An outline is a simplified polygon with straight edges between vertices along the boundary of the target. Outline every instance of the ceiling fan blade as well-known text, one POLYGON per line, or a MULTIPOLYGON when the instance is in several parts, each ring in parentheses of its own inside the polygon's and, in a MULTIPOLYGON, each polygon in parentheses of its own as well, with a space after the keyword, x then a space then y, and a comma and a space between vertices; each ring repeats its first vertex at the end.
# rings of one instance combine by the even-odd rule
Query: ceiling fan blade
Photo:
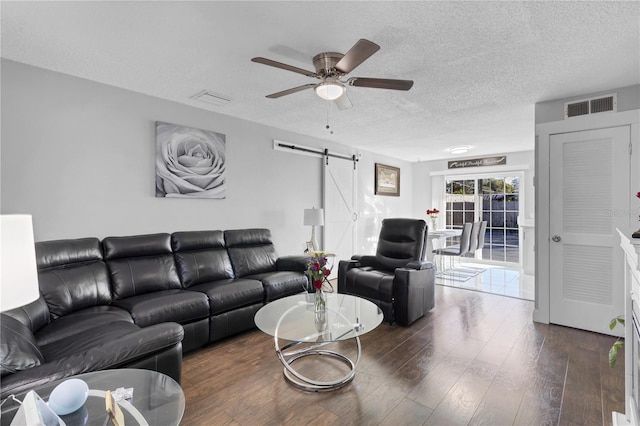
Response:
POLYGON ((306 70, 293 66, 275 61, 266 58, 260 57, 253 57, 251 61, 278 68, 294 72, 310 77, 316 77, 316 73, 311 71, 306 70))
POLYGON ((341 96, 334 100, 334 102, 338 108, 338 109, 342 110, 351 108, 353 106, 348 96, 347 95, 346 91, 341 96))
POLYGON ((305 85, 304 85, 292 88, 279 92, 271 94, 265 97, 273 99, 277 98, 294 93, 310 88, 314 87, 318 84, 307 84, 305 85))
POLYGON ((342 58, 335 66, 336 69, 345 74, 349 73, 381 48, 380 46, 366 39, 360 39, 342 58))
POLYGON ((386 89, 399 90, 409 90, 413 85, 413 81, 411 80, 379 79, 381 78, 366 78, 354 77, 349 79, 348 79, 347 83, 351 86, 386 89))

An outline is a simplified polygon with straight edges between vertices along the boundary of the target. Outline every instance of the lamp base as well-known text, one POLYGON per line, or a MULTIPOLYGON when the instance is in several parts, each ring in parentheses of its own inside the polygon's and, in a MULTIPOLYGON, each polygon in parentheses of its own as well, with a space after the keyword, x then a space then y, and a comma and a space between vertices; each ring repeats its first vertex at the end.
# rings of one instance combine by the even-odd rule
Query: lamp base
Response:
POLYGON ((313 250, 316 251, 320 251, 318 242, 316 238, 315 230, 316 226, 312 226, 311 242, 313 246, 313 250))

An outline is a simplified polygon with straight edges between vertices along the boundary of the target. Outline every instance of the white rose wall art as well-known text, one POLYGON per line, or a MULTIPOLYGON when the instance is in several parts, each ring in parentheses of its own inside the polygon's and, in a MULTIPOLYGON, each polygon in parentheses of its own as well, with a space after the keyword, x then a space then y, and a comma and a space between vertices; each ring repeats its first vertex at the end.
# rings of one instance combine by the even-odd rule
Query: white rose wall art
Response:
POLYGON ((157 146, 156 167, 156 197, 209 198, 224 199, 226 195, 225 168, 225 135, 210 131, 201 130, 184 126, 162 122, 156 122, 156 142, 157 146))

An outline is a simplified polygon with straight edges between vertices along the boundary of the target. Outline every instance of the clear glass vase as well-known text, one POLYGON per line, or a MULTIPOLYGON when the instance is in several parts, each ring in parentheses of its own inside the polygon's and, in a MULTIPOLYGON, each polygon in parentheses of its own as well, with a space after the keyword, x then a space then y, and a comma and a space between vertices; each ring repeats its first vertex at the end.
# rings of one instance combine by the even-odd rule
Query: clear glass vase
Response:
POLYGON ((325 312, 326 306, 325 294, 324 293, 321 289, 316 289, 315 294, 314 310, 316 313, 320 313, 325 312))
POLYGON ((326 313, 324 312, 315 312, 315 322, 316 332, 321 333, 327 330, 326 313))

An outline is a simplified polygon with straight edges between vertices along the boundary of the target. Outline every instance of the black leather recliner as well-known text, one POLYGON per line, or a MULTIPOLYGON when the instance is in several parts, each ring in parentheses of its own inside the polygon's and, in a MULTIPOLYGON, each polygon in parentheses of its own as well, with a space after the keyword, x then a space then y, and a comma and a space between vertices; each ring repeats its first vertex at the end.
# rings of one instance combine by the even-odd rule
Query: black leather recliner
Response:
POLYGON ((423 316, 434 307, 435 270, 432 262, 424 261, 427 233, 427 226, 425 220, 395 218, 383 220, 375 256, 371 255, 354 255, 350 261, 340 261, 338 272, 338 292, 355 295, 367 299, 379 306, 383 312, 385 321, 407 326, 423 316))

